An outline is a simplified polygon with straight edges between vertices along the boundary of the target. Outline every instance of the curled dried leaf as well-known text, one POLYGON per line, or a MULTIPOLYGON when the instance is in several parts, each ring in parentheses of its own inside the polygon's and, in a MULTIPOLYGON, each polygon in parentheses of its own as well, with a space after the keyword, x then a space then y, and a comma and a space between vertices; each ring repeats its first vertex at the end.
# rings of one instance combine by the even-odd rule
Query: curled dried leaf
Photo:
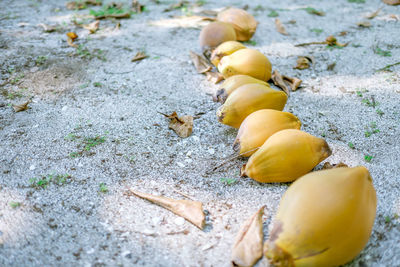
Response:
POLYGON ((138 197, 145 199, 153 203, 169 210, 175 214, 185 219, 200 229, 203 229, 205 225, 205 215, 203 210, 202 203, 198 201, 186 200, 177 200, 161 196, 156 196, 136 191, 131 188, 129 191, 138 197))
POLYGON ((189 1, 183 0, 184 1, 180 1, 177 3, 171 4, 168 8, 164 9, 163 12, 167 12, 171 11, 175 9, 179 9, 183 7, 184 7, 189 4, 189 1))
POLYGON ((68 36, 66 37, 68 37, 73 40, 74 40, 79 37, 78 36, 75 32, 69 32, 65 34, 68 36))
POLYGON ((283 78, 285 82, 289 83, 290 87, 292 91, 296 91, 300 86, 302 82, 302 80, 294 77, 291 77, 283 75, 282 78, 283 78))
POLYGON ((13 104, 12 106, 15 112, 19 112, 24 111, 28 109, 28 104, 32 101, 30 100, 27 101, 21 104, 13 104))
POLYGON ((94 33, 98 30, 100 22, 101 21, 97 20, 89 24, 82 24, 81 26, 85 29, 89 30, 91 32, 89 33, 94 33))
POLYGON ((274 84, 279 87, 289 96, 290 92, 290 88, 288 86, 284 81, 282 75, 276 70, 274 70, 271 76, 271 78, 274 84))
POLYGON ((212 69, 212 65, 208 62, 206 58, 194 52, 190 51, 190 56, 193 62, 198 73, 199 73, 203 74, 208 72, 212 69))
POLYGON ((297 62, 297 65, 293 68, 296 69, 301 69, 299 70, 308 69, 310 66, 310 64, 314 64, 313 59, 312 57, 304 56, 299 56, 296 62, 297 62))
POLYGON ((213 72, 209 71, 205 73, 207 77, 207 80, 213 82, 215 84, 216 84, 222 81, 223 79, 224 81, 224 78, 222 74, 218 72, 213 72))
POLYGON ((246 221, 241 227, 235 241, 232 251, 231 261, 234 266, 252 266, 262 257, 263 251, 263 225, 262 218, 265 207, 266 206, 262 206, 259 210, 246 221))
POLYGON ((358 22, 357 25, 359 27, 368 28, 372 26, 372 24, 368 21, 360 21, 362 22, 358 22))
POLYGON ((390 5, 400 5, 400 0, 382 0, 383 3, 390 5))
POLYGON ((278 32, 284 35, 289 35, 286 30, 282 23, 281 22, 277 17, 275 20, 275 25, 278 32))
POLYGON ((184 138, 190 136, 192 132, 193 128, 193 117, 189 115, 181 116, 183 117, 178 117, 177 113, 174 111, 173 113, 169 115, 159 112, 161 114, 170 119, 169 128, 175 131, 179 136, 184 138))
POLYGON ((88 0, 84 1, 71 1, 66 3, 67 10, 68 9, 72 10, 81 9, 85 9, 87 5, 92 5, 97 6, 102 5, 102 1, 96 0, 88 0))
POLYGON ((332 35, 331 35, 326 38, 326 44, 330 46, 335 46, 344 47, 348 45, 348 43, 344 43, 344 44, 338 42, 336 38, 332 35))
POLYGON ((131 62, 139 61, 144 59, 148 57, 144 51, 139 51, 131 60, 131 62))

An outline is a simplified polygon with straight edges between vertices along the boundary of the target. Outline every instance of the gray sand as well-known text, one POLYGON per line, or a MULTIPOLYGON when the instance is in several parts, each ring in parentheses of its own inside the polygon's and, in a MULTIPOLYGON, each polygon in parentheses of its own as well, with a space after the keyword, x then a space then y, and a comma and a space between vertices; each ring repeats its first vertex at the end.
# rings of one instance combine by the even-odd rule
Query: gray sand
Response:
MULTIPOLYGON (((213 173, 208 171, 233 154, 231 146, 237 131, 217 122, 215 112, 219 105, 213 102, 209 94, 218 88, 196 72, 190 60, 189 49, 199 52, 198 41, 199 28, 181 27, 171 23, 172 16, 182 16, 182 10, 161 12, 173 2, 144 2, 149 11, 121 21, 120 30, 115 30, 116 20, 102 20, 98 33, 89 35, 87 30, 75 27, 70 20, 76 14, 87 14, 89 9, 78 11, 66 10, 64 1, 19 1, 1 0, 0 8, 0 193, 0 266, 21 266, 61 265, 70 266, 228 266, 232 243, 241 224, 262 205, 266 205, 264 229, 266 234, 279 202, 289 184, 261 184, 248 179, 239 179, 239 168, 246 160, 236 158, 213 173), (144 192, 182 199, 180 192, 202 202, 208 213, 206 230, 202 231, 165 210, 126 193, 130 187, 144 192), (195 119, 193 134, 184 140, 168 129, 168 121, 158 112, 194 115, 204 113, 195 119), (91 55, 105 56, 106 61, 96 58, 83 58, 65 41, 67 31, 75 31, 79 36, 77 43, 89 49, 91 55), (30 187, 30 179, 44 177, 70 174, 62 186, 52 181, 45 189, 30 187), (15 113, 8 104, 23 103, 30 96, 34 96, 27 111, 15 113), (133 64, 130 59, 140 50, 144 50, 151 57, 133 64), (57 32, 45 33, 39 23, 62 25, 57 32), (237 179, 232 186, 221 182, 221 178, 237 179), (105 184, 109 192, 100 192, 100 183, 105 184)), ((377 0, 368 0, 363 4, 340 1, 298 1, 250 1, 249 10, 260 23, 251 46, 266 54, 279 72, 303 79, 303 88, 291 94, 285 109, 297 115, 303 123, 302 129, 316 136, 326 138, 334 153, 326 161, 333 163, 343 162, 351 166, 364 165, 370 170, 378 196, 378 210, 371 238, 365 249, 349 266, 400 266, 400 221, 396 215, 400 213, 400 130, 400 65, 380 73, 375 70, 400 60, 400 22, 390 14, 400 15, 400 7, 387 6, 377 0), (328 49, 322 45, 293 47, 298 43, 324 40, 331 33, 341 42, 351 42, 344 49, 328 49), (305 70, 293 70, 298 55, 309 55, 315 58, 315 67, 305 70), (290 36, 284 36, 276 32, 269 8, 276 9, 290 36), (383 8, 368 28, 359 28, 355 24, 379 7, 383 8), (319 17, 300 9, 309 6, 325 11, 327 16, 319 17), (380 130, 367 138, 364 132, 380 130), (391 56, 382 56, 382 50, 391 52, 391 56), (373 157, 369 163, 364 160, 366 154, 373 157), (336 62, 333 71, 326 67, 336 62), (370 106, 373 98, 377 106, 370 106)), ((247 1, 208 1, 201 9, 214 9, 230 5, 242 7, 247 1)))

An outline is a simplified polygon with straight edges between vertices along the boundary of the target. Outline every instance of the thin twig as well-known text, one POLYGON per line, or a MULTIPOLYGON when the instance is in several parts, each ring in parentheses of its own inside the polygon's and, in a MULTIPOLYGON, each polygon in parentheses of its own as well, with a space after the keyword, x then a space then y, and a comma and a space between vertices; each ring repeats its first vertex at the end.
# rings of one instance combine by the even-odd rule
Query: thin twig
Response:
POLYGON ((227 163, 245 154, 256 150, 260 148, 261 147, 256 147, 256 148, 249 150, 239 154, 224 161, 220 164, 215 167, 214 167, 212 171, 214 171, 227 163))
POLYGON ((376 70, 375 72, 377 72, 387 70, 392 67, 398 65, 400 65, 400 62, 398 62, 391 64, 387 65, 384 67, 376 70))
POLYGON ((302 43, 294 45, 297 47, 302 46, 312 45, 323 44, 327 44, 329 43, 325 41, 323 42, 316 42, 302 43))

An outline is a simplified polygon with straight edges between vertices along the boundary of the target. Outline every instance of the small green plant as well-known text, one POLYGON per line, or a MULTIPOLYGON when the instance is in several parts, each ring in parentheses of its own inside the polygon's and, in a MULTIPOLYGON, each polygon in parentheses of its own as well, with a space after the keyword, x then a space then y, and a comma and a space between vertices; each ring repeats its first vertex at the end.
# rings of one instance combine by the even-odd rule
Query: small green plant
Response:
POLYGON ((380 116, 384 115, 384 112, 382 110, 378 109, 377 108, 376 113, 380 116))
POLYGON ((101 193, 105 193, 108 192, 108 189, 105 183, 100 183, 99 186, 99 190, 101 193))
POLYGON ((380 49, 382 48, 376 47, 374 51, 374 53, 384 57, 390 57, 392 56, 391 51, 380 49))
POLYGON ((237 180, 233 178, 221 178, 220 180, 221 182, 226 184, 227 185, 232 185, 238 182, 237 181, 237 180))
POLYGON ((252 45, 254 46, 257 45, 257 42, 253 40, 249 40, 242 43, 252 45))
POLYGON ((389 216, 385 216, 385 223, 387 223, 387 224, 391 222, 391 217, 389 216))
POLYGON ((14 209, 21 206, 21 203, 20 202, 10 201, 9 203, 10 207, 12 207, 14 209))
POLYGON ((55 184, 56 185, 62 185, 66 183, 68 181, 66 180, 72 177, 68 174, 47 174, 49 175, 42 176, 39 178, 34 177, 29 179, 30 186, 34 187, 35 188, 39 188, 46 189, 47 186, 51 183, 55 184))
POLYGON ((349 142, 348 145, 351 149, 355 149, 355 147, 353 143, 351 142, 349 142))
POLYGON ((373 133, 369 131, 365 131, 364 135, 366 136, 364 137, 370 137, 372 134, 373 133))
POLYGON ((43 65, 46 61, 47 60, 47 56, 38 56, 35 61, 35 64, 39 66, 39 65, 43 65))
POLYGON ((100 49, 95 49, 91 51, 83 45, 81 44, 77 47, 76 51, 76 55, 77 55, 82 58, 89 59, 91 59, 96 58, 100 60, 105 61, 107 60, 105 56, 104 55, 104 51, 100 49))
POLYGON ((349 3, 365 3, 365 0, 348 0, 349 3))
POLYGON ((84 150, 86 151, 90 151, 91 148, 96 146, 105 142, 106 138, 105 137, 97 136, 96 137, 90 138, 85 138, 84 141, 85 147, 84 145, 84 150))
POLYGON ((371 162, 371 161, 373 158, 374 157, 370 155, 366 155, 365 154, 364 159, 366 162, 371 162))
POLYGON ((87 88, 89 85, 89 83, 85 83, 83 84, 82 84, 78 87, 81 89, 87 88))
POLYGON ((206 4, 207 2, 204 0, 197 0, 196 3, 197 6, 202 6, 206 4))
POLYGON ((323 32, 323 29, 319 28, 313 28, 311 29, 310 30, 310 31, 315 33, 319 35, 320 34, 323 32))
POLYGON ((114 15, 125 14, 127 13, 130 14, 132 13, 129 9, 114 5, 105 5, 99 10, 95 10, 91 9, 89 12, 89 14, 95 17, 102 17, 110 15, 114 15))
POLYGON ((279 15, 280 14, 276 11, 274 10, 271 10, 269 14, 266 16, 271 17, 278 17, 279 15))
POLYGON ((325 14, 325 12, 316 10, 315 8, 311 7, 305 7, 307 8, 302 8, 302 10, 306 11, 308 13, 313 15, 324 16, 325 14))
POLYGON ((70 133, 68 134, 63 138, 66 140, 73 141, 77 139, 78 138, 80 137, 72 133, 70 133))
POLYGON ((95 87, 102 87, 102 83, 98 82, 94 82, 93 85, 95 87))
POLYGON ((24 78, 24 74, 22 73, 20 74, 15 78, 13 80, 12 79, 10 83, 13 85, 19 82, 20 82, 21 79, 24 78))

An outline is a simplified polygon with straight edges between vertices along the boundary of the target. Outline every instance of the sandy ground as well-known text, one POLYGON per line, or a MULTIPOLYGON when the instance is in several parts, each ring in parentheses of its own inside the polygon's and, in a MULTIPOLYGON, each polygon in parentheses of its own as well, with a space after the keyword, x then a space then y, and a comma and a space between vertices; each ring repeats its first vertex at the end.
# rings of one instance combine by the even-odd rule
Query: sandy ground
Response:
MULTIPOLYGON (((198 41, 199 29, 172 17, 233 5, 242 8, 246 1, 206 1, 202 7, 163 12, 173 1, 145 2, 147 12, 120 21, 120 28, 116 29, 117 20, 101 20, 99 31, 94 34, 73 25, 72 19, 89 13, 90 8, 78 11, 66 10, 65 1, 1 0, 0 5, 0 228, 0 265, 5 266, 133 266, 228 266, 232 243, 242 222, 265 204, 264 227, 267 239, 268 228, 287 184, 261 184, 248 179, 239 179, 239 168, 246 160, 235 159, 213 173, 208 171, 233 154, 231 146, 237 131, 218 123, 215 114, 218 105, 209 96, 217 87, 196 72, 190 60, 189 50, 200 52, 198 41), (144 192, 182 199, 181 192, 203 202, 208 215, 206 229, 201 231, 169 212, 126 193, 129 186, 144 192), (168 121, 158 112, 199 115, 194 121, 193 134, 184 140, 168 129, 168 121), (65 33, 74 30, 79 36, 80 51, 67 45, 65 33), (28 110, 15 113, 10 105, 23 102, 33 96, 28 110), (32 187, 31 183, 47 177, 53 179, 46 188, 32 187), (142 49, 150 56, 140 62, 131 62, 131 58, 142 49), (45 33, 40 24, 59 24, 57 32, 45 33), (223 182, 222 178, 235 179, 234 185, 223 182)), ((249 47, 257 48, 270 58, 275 70, 303 79, 303 88, 291 94, 285 109, 297 115, 303 123, 303 130, 327 140, 334 153, 326 161, 333 163, 343 162, 351 166, 364 165, 370 170, 378 196, 378 210, 371 238, 365 249, 349 266, 400 266, 400 141, 400 65, 379 72, 375 70, 400 60, 400 22, 392 14, 400 16, 400 7, 387 6, 377 0, 366 0, 366 4, 344 1, 299 1, 250 1, 248 10, 261 23, 249 47), (347 47, 329 49, 323 45, 295 47, 297 43, 320 41, 333 33, 341 43, 350 42, 347 47), (316 65, 306 70, 293 70, 298 55, 314 56, 316 65), (276 32, 270 10, 275 10, 290 35, 284 36, 276 32), (381 11, 371 22, 371 28, 360 28, 355 24, 380 7, 381 11), (302 9, 308 6, 327 12, 325 16, 312 15, 302 9), (373 156, 368 163, 364 156, 373 156), (327 67, 335 62, 333 70, 327 67)), ((261 266, 267 262, 263 260, 257 265, 261 266)))

